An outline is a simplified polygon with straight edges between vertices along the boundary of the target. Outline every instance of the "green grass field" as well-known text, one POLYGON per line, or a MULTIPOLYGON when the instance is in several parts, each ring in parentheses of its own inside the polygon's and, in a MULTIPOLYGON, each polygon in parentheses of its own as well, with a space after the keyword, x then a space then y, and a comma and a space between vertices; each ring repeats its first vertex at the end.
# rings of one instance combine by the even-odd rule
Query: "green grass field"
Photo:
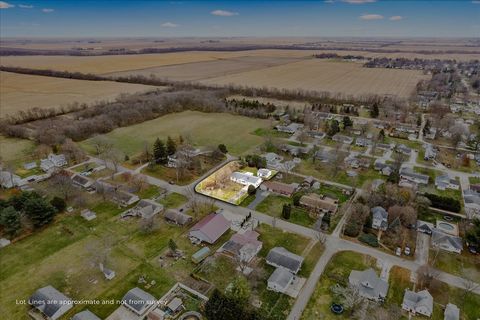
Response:
POLYGON ((277 195, 270 195, 262 201, 256 208, 257 211, 264 213, 277 218, 286 220, 282 216, 283 205, 288 204, 292 205, 291 214, 290 219, 287 221, 308 227, 313 225, 316 221, 314 218, 310 217, 307 211, 297 207, 293 206, 293 202, 291 198, 286 197, 277 195))
MULTIPOLYGON (((131 157, 143 150, 145 142, 151 145, 157 137, 164 140, 169 136, 176 137, 181 134, 184 138, 189 138, 197 146, 217 146, 220 144, 226 144, 229 152, 236 155, 242 154, 252 149, 262 143, 264 139, 257 135, 251 133, 260 128, 267 128, 271 125, 269 120, 256 119, 224 113, 205 113, 193 111, 186 111, 184 112, 171 114, 135 125, 117 129, 105 135, 107 137, 111 139, 116 147, 131 157)), ((89 152, 93 152, 92 139, 87 139, 80 144, 89 152)))
POLYGON ((1 144, 0 153, 0 160, 6 163, 12 164, 16 167, 20 167, 24 164, 22 163, 32 160, 31 153, 34 148, 34 144, 32 141, 24 139, 8 138, 0 135, 0 146, 1 144))
POLYGON ((410 280, 410 276, 411 274, 409 270, 397 266, 393 266, 390 271, 389 278, 389 287, 390 289, 387 294, 386 303, 390 304, 401 305, 402 303, 405 289, 413 290, 413 284, 410 280))

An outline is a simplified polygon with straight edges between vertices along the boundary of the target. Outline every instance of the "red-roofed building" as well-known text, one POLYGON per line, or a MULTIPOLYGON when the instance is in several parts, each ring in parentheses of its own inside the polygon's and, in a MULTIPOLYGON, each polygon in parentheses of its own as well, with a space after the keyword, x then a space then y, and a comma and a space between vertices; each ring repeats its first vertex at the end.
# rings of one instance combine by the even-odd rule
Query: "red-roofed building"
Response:
POLYGON ((189 236, 192 241, 205 242, 212 244, 216 242, 225 232, 229 230, 230 226, 230 221, 225 218, 222 214, 211 213, 196 224, 190 229, 189 236))

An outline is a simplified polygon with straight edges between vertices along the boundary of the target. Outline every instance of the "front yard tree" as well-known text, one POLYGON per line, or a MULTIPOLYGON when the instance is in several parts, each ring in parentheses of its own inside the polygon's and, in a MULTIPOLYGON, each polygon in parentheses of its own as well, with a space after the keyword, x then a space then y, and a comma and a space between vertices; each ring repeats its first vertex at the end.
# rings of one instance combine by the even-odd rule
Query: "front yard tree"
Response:
POLYGON ((166 164, 168 160, 167 155, 167 151, 165 147, 165 144, 158 138, 157 138, 154 144, 153 151, 153 155, 156 163, 159 164, 166 164))
POLYGON ((227 288, 225 292, 227 297, 234 301, 238 304, 243 306, 247 304, 249 299, 250 293, 250 289, 249 284, 246 279, 242 276, 237 276, 227 288))
POLYGON ((65 201, 68 201, 69 199, 75 192, 77 190, 73 184, 72 179, 65 173, 62 172, 55 174, 49 182, 53 189, 59 194, 60 194, 65 201))
POLYGON ((219 144, 218 147, 219 150, 224 154, 228 153, 227 147, 223 144, 219 144))
POLYGON ((248 188, 248 194, 250 195, 254 195, 256 193, 256 189, 253 185, 249 185, 248 188))
POLYGON ((282 216, 284 219, 289 220, 291 215, 291 205, 289 204, 284 204, 282 210, 282 216))
POLYGON ((11 206, 5 208, 0 211, 0 225, 4 227, 3 228, 6 234, 13 236, 17 235, 20 230, 22 229, 21 218, 20 214, 11 206))
POLYGON ((53 219, 55 215, 56 211, 54 207, 48 203, 42 198, 29 198, 25 203, 24 207, 25 213, 29 218, 35 227, 40 227, 44 225, 49 224, 53 219))
POLYGON ((166 149, 167 147, 167 154, 171 156, 175 154, 176 152, 176 144, 174 140, 169 136, 167 138, 166 149))
POLYGON ((336 120, 332 120, 328 123, 327 134, 329 137, 333 136, 337 133, 340 132, 339 122, 336 120))

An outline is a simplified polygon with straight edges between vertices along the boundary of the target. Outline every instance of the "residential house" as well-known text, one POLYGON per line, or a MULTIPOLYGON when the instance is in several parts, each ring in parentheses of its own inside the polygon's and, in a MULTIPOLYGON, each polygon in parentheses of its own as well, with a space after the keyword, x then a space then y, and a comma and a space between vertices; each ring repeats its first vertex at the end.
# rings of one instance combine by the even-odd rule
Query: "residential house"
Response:
POLYGON ((76 175, 73 175, 71 179, 72 179, 73 184, 86 189, 87 188, 91 187, 94 183, 94 181, 84 176, 79 174, 74 174, 76 175))
POLYGON ((314 155, 315 159, 323 163, 328 163, 334 160, 335 159, 335 155, 329 150, 325 149, 321 149, 321 150, 316 151, 314 155))
POLYGON ((259 187, 263 190, 264 190, 281 195, 288 196, 286 197, 291 197, 298 187, 298 184, 293 183, 289 184, 281 183, 283 182, 273 181, 266 181, 259 187))
POLYGON ((377 148, 384 150, 392 150, 395 146, 395 144, 393 143, 389 144, 381 143, 377 143, 376 145, 376 149, 377 148))
POLYGON ((376 301, 383 301, 386 297, 388 289, 388 283, 380 278, 372 268, 362 271, 352 270, 349 276, 349 284, 354 287, 358 288, 359 295, 368 299, 376 301))
POLYGON ((424 160, 427 161, 433 160, 435 159, 437 155, 437 151, 432 145, 428 143, 429 144, 424 144, 425 153, 424 154, 424 160))
POLYGON ((288 125, 279 125, 275 126, 275 129, 280 132, 284 132, 287 133, 292 134, 303 128, 304 125, 299 123, 293 123, 293 122, 288 125))
POLYGON ((353 142, 353 138, 351 137, 339 134, 335 134, 332 138, 332 140, 343 144, 351 145, 353 142))
POLYGON ((40 165, 41 169, 45 172, 50 172, 58 168, 60 168, 66 165, 67 163, 65 156, 65 155, 61 154, 55 155, 57 154, 50 153, 46 159, 41 159, 40 161, 40 165))
POLYGON ((193 219, 192 217, 176 209, 167 209, 164 215, 164 218, 168 221, 176 224, 182 226, 191 223, 193 219))
POLYGON ((397 145, 395 149, 396 149, 397 152, 407 155, 410 155, 412 150, 412 149, 403 144, 399 144, 401 145, 397 145))
POLYGON ((324 195, 320 195, 313 193, 308 194, 304 195, 300 198, 300 205, 306 208, 312 212, 319 214, 322 213, 328 213, 335 214, 338 208, 338 200, 329 197, 324 195))
POLYGON ((473 190, 465 190, 463 191, 464 197, 464 206, 466 215, 471 219, 475 217, 480 217, 480 194, 478 193, 473 190))
POLYGON ((423 184, 427 185, 429 181, 429 176, 427 175, 414 172, 411 168, 405 167, 404 167, 400 169, 400 178, 418 184, 423 184))
POLYGON ((212 213, 205 217, 192 227, 189 232, 189 236, 192 241, 197 242, 206 242, 212 244, 216 242, 223 234, 229 230, 230 226, 230 222, 221 214, 212 213))
POLYGON ((425 133, 424 136, 425 139, 434 140, 436 136, 437 130, 437 129, 432 127, 428 130, 429 131, 425 133))
POLYGON ((238 233, 234 234, 225 244, 223 244, 219 251, 231 256, 237 258, 246 263, 250 262, 258 253, 262 247, 262 242, 258 240, 259 235, 260 234, 254 231, 250 230, 242 234, 238 233))
POLYGON ((442 190, 450 189, 455 190, 459 190, 460 188, 460 184, 456 179, 452 179, 447 175, 443 175, 435 178, 435 185, 437 189, 442 190))
POLYGON ((159 213, 164 209, 163 205, 151 200, 145 199, 143 199, 139 201, 135 207, 122 214, 122 217, 127 216, 133 216, 140 217, 146 219, 150 218, 159 213))
POLYGON ((440 248, 447 251, 456 253, 460 254, 463 249, 463 242, 462 238, 442 232, 437 229, 433 229, 432 234, 431 242, 433 247, 440 248))
POLYGON ((386 231, 388 227, 388 213, 383 207, 377 206, 371 209, 372 217, 372 228, 374 229, 386 231))
POLYGON ((233 172, 230 177, 230 180, 243 185, 248 186, 252 185, 256 188, 258 188, 262 182, 262 178, 253 175, 253 173, 247 172, 233 172))
POLYGON ((267 289, 271 290, 275 292, 286 293, 286 292, 290 285, 295 279, 295 275, 287 269, 282 267, 277 267, 268 279, 267 282, 267 289))
POLYGON ((359 136, 356 140, 355 145, 361 147, 367 147, 371 145, 372 145, 372 141, 369 139, 364 138, 360 137, 359 136))
POLYGON ((459 320, 460 318, 460 312, 459 308, 455 305, 451 303, 448 303, 446 306, 444 313, 444 320, 459 320))
POLYGON ((124 306, 139 316, 144 316, 150 308, 156 306, 156 300, 153 296, 139 288, 135 287, 127 292, 121 301, 124 306))
POLYGON ((403 309, 412 313, 415 315, 417 313, 425 316, 430 317, 433 311, 433 298, 427 290, 423 290, 418 292, 411 291, 406 288, 402 304, 402 309, 403 309))
POLYGON ((281 150, 284 152, 291 154, 291 155, 296 157, 302 155, 308 155, 308 154, 312 149, 313 148, 311 145, 303 146, 296 146, 288 144, 284 144, 280 146, 280 150, 281 150))
POLYGON ((59 318, 69 310, 73 307, 73 301, 62 293, 50 285, 45 287, 38 289, 29 299, 28 303, 31 305, 47 319, 51 320, 55 320, 59 318))
POLYGON ((258 169, 257 174, 257 176, 263 179, 267 179, 271 177, 273 173, 271 170, 264 168, 260 168, 262 169, 258 169))
POLYGON ((71 319, 72 320, 101 320, 100 318, 93 313, 87 309, 85 310, 80 312, 74 315, 71 319))
POLYGON ((262 155, 266 160, 267 164, 267 167, 275 169, 280 169, 281 167, 281 162, 282 162, 284 158, 276 153, 270 152, 271 153, 266 153, 262 155))
POLYGON ((374 169, 381 172, 383 174, 381 175, 390 176, 392 172, 393 173, 394 170, 393 167, 385 163, 385 161, 380 159, 376 159, 374 163, 374 169))
POLYGON ((126 191, 120 190, 115 191, 117 192, 113 192, 112 196, 112 200, 120 205, 120 206, 125 207, 129 206, 140 200, 140 198, 136 195, 126 191))
POLYGON ((191 159, 194 157, 198 156, 203 153, 207 153, 209 151, 203 151, 197 148, 197 149, 191 147, 189 148, 185 148, 181 150, 177 150, 175 154, 166 156, 168 161, 166 166, 171 168, 175 168, 177 167, 179 163, 184 163, 187 159, 191 159))
POLYGON ((17 187, 19 187, 26 184, 26 182, 17 175, 14 174, 8 171, 0 171, 0 186, 3 188, 7 189, 17 187))
POLYGON ((288 270, 293 274, 297 274, 301 268, 304 258, 298 255, 294 254, 290 252, 286 249, 282 247, 273 247, 269 252, 266 258, 267 265, 268 264, 278 268, 282 267, 288 270))
POLYGON ((435 227, 432 223, 426 222, 421 220, 417 220, 417 224, 416 227, 417 231, 430 235, 432 234, 435 227))

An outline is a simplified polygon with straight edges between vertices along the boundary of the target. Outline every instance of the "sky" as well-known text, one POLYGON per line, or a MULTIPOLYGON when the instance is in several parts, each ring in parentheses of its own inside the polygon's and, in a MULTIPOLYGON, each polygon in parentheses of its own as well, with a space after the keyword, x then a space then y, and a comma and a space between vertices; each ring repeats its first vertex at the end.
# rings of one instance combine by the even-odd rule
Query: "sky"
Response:
POLYGON ((416 0, 342 0, 308 1, 156 1, 77 0, 73 1, 65 0, 49 1, 9 0, 0 2, 0 37, 234 37, 245 36, 268 37, 295 36, 340 37, 480 37, 480 0, 448 0, 438 1, 416 0))

